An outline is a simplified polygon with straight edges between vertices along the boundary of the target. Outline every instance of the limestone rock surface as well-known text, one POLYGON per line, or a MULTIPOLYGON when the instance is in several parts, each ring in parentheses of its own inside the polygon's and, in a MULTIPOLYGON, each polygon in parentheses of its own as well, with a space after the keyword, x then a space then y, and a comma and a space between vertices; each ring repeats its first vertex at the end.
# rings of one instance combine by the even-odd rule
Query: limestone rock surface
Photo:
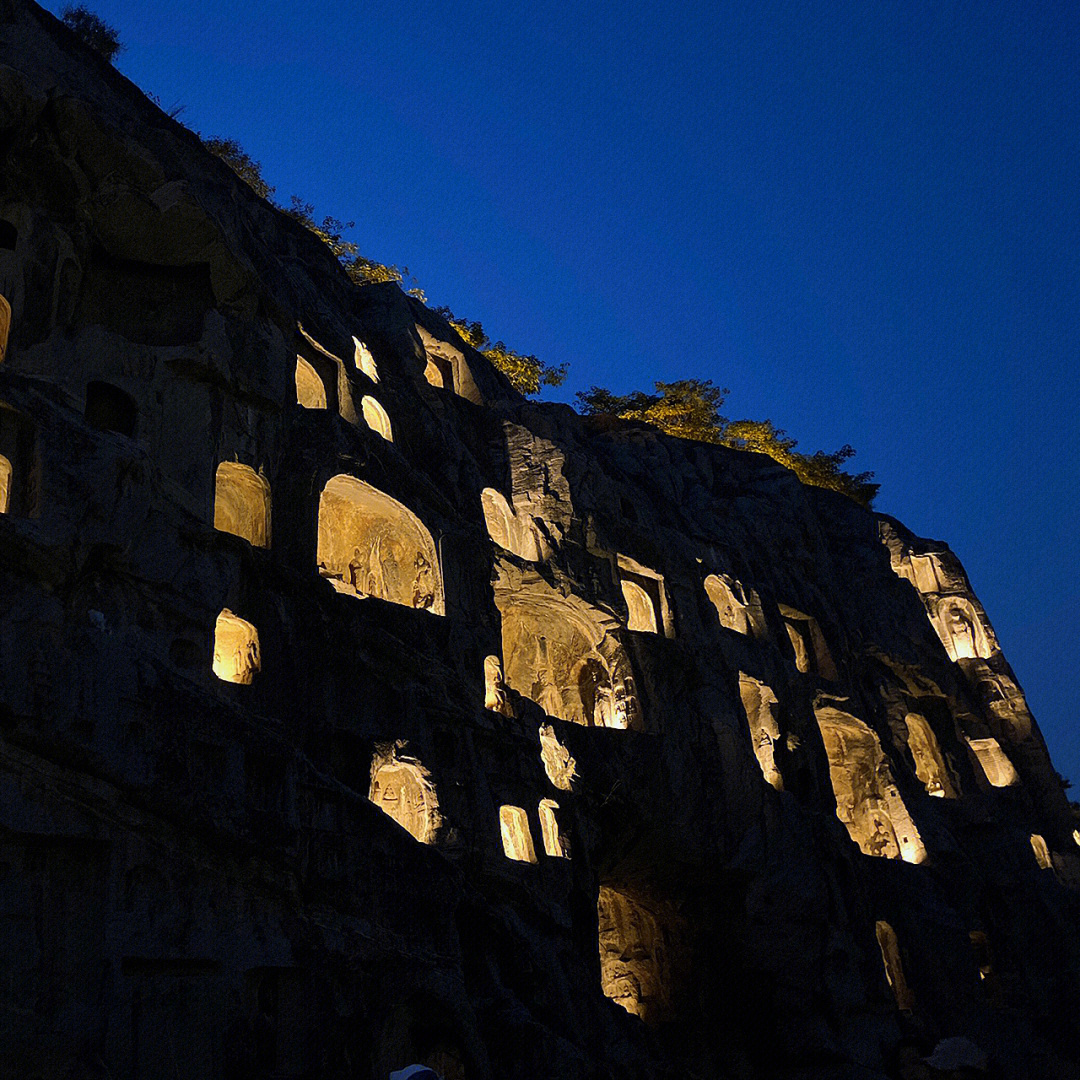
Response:
POLYGON ((937 1077, 945 1057, 1014 1080, 1080 1075, 1080 832, 1023 693, 953 552, 755 455, 671 438, 639 425, 590 423, 565 406, 528 403, 439 317, 392 285, 352 286, 321 241, 255 195, 187 132, 29 0, 0 0, 0 1076, 22 1078, 378 1080, 419 1061, 449 1080, 632 1080, 937 1077))

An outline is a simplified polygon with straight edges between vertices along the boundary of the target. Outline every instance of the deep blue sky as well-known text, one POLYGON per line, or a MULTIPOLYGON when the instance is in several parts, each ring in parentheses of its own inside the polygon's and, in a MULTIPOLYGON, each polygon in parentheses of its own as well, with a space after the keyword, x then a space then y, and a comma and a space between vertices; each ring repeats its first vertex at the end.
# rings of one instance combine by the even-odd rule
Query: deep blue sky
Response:
POLYGON ((851 443, 882 484, 878 505, 924 535, 948 540, 962 558, 1044 730, 1059 770, 1080 783, 1080 750, 1071 685, 1080 670, 1080 551, 1080 4, 991 0, 623 3, 517 2, 263 2, 90 0, 129 46, 116 66, 202 133, 235 137, 257 159, 281 201, 296 192, 323 212, 357 220, 355 238, 365 256, 409 266, 433 304, 446 304, 517 348, 571 367, 560 400, 595 382, 620 391, 687 376, 709 377, 732 390, 726 414, 772 419, 811 450, 851 443))

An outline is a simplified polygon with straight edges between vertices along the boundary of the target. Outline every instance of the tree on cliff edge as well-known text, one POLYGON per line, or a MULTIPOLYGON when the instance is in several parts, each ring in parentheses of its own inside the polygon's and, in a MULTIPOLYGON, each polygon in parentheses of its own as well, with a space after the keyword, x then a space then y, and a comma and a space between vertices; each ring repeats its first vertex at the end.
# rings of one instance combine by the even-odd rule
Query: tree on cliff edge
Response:
POLYGON ((80 4, 73 6, 69 5, 61 11, 61 21, 88 46, 111 64, 117 55, 124 50, 117 31, 84 5, 80 4))
POLYGON ((793 471, 803 483, 836 491, 867 507, 871 505, 880 485, 872 482, 873 472, 850 474, 842 467, 856 452, 848 444, 831 453, 820 451, 810 455, 794 450, 798 443, 768 421, 728 420, 719 413, 728 391, 714 386, 711 380, 688 379, 670 383, 656 382, 653 395, 638 391, 620 396, 596 385, 577 394, 580 409, 586 416, 610 416, 647 423, 671 435, 766 454, 793 471))

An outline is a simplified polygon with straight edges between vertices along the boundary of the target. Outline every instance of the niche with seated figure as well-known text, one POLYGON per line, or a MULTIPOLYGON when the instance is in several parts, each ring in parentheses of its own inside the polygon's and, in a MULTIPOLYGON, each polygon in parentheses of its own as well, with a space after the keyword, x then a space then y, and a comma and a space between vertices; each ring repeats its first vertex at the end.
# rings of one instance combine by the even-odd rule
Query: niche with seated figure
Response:
POLYGON ((926 717, 916 713, 908 713, 905 718, 908 746, 914 762, 916 774, 931 796, 943 798, 956 798, 955 786, 946 765, 935 735, 926 717))
POLYGON ((1019 777, 1011 761, 1005 754, 997 740, 992 737, 978 739, 968 738, 967 742, 988 782, 993 786, 1001 788, 1013 786, 1019 784, 1019 777))
POLYGON ((755 591, 745 586, 727 574, 710 574, 704 579, 704 590, 715 608, 721 627, 758 638, 766 637, 766 625, 760 601, 755 591))
POLYGON ((899 944, 895 932, 889 923, 879 919, 876 923, 875 931, 884 966, 886 978, 895 997, 897 1006, 901 1011, 911 1011, 915 1005, 914 996, 905 978, 902 965, 899 944))
POLYGON ((829 762, 830 778, 836 802, 836 813, 851 837, 865 854, 919 863, 926 859, 926 850, 896 786, 878 737, 864 722, 834 705, 820 704, 814 709, 829 762))
POLYGON ((537 858, 527 814, 523 808, 511 805, 502 805, 499 812, 501 838, 505 855, 509 860, 531 863, 537 863, 537 858))
POLYGON ((328 408, 326 388, 322 378, 311 363, 298 355, 296 359, 295 376, 296 398, 298 404, 304 408, 316 410, 328 408))
POLYGON ((539 561, 543 556, 538 532, 531 519, 523 512, 519 514, 501 493, 492 488, 485 488, 481 493, 481 504, 488 535, 496 544, 520 558, 529 561, 539 561))
POLYGON ((417 759, 402 754, 403 743, 378 748, 372 762, 369 799, 421 843, 433 844, 441 822, 436 791, 428 772, 417 759))
POLYGON ((778 723, 779 703, 771 688, 755 678, 740 672, 739 678, 741 699, 747 719, 754 752, 765 780, 778 791, 783 790, 782 776, 775 760, 776 747, 781 736, 778 723))
POLYGON ((829 681, 837 681, 837 672, 823 635, 815 619, 786 605, 780 604, 779 608, 784 621, 788 637, 793 648, 797 670, 803 673, 814 675, 829 681))
POLYGON ((240 618, 226 608, 216 617, 213 660, 213 672, 220 680, 245 685, 252 684, 255 675, 261 670, 261 662, 258 633, 254 625, 240 618))
POLYGON ((2 363, 6 356, 11 323, 11 308, 9 303, 3 295, 0 295, 0 363, 2 363))
POLYGON ((366 482, 341 473, 327 481, 320 498, 317 555, 319 571, 339 592, 358 597, 374 597, 405 606, 444 615, 443 583, 434 541, 420 519, 403 505, 366 482))
POLYGON ((496 585, 496 602, 501 613, 503 655, 507 685, 536 703, 549 715, 587 726, 637 729, 642 726, 630 665, 618 635, 618 622, 575 597, 562 595, 537 576, 530 576, 528 583, 514 589, 496 585))
POLYGON ((256 547, 270 547, 271 496, 269 483, 262 475, 249 466, 233 461, 222 461, 217 468, 215 478, 214 528, 240 537, 256 547))
POLYGON ((627 890, 601 885, 597 905, 599 946, 602 990, 605 995, 632 1015, 651 1025, 671 1019, 673 1011, 674 968, 679 964, 680 920, 668 906, 648 903, 644 898, 627 890))
POLYGON ((129 437, 135 437, 137 427, 138 409, 136 402, 132 397, 112 384, 99 381, 91 381, 86 386, 85 417, 88 424, 98 430, 113 432, 129 437))
POLYGON ((971 601, 964 597, 956 596, 941 597, 932 605, 930 618, 934 628, 952 660, 986 658, 991 655, 991 650, 983 624, 971 601))

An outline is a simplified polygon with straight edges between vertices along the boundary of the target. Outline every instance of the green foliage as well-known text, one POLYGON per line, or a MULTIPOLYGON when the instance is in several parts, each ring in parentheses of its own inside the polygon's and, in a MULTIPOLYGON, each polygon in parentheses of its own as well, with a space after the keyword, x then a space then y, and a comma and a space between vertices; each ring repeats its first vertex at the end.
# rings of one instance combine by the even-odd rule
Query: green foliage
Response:
POLYGON ((586 415, 606 415, 648 423, 671 435, 711 443, 720 443, 727 421, 719 413, 728 391, 715 387, 710 380, 682 380, 672 383, 655 382, 656 394, 638 391, 618 397, 605 389, 594 386, 577 394, 581 411, 586 415))
POLYGON ((502 341, 491 342, 481 323, 458 319, 446 306, 434 309, 445 318, 466 343, 476 349, 510 380, 511 384, 520 392, 526 394, 537 394, 542 385, 557 386, 562 384, 566 376, 567 365, 552 366, 531 354, 520 354, 510 348, 502 341))
POLYGON ((261 165, 249 156, 235 139, 202 138, 203 145, 222 160, 262 198, 268 199, 275 189, 266 183, 263 178, 261 165))
POLYGON ((117 55, 124 50, 116 30, 82 4, 66 6, 61 12, 61 21, 89 47, 99 54, 107 62, 112 63, 117 55))
POLYGON ((820 451, 810 455, 796 451, 797 442, 769 421, 727 420, 720 413, 727 391, 715 387, 710 380, 689 379, 671 383, 655 383, 656 393, 649 394, 639 391, 621 397, 596 386, 577 394, 581 411, 587 415, 606 415, 649 423, 668 434, 765 454, 792 470, 803 483, 838 491, 864 506, 870 506, 879 486, 872 482, 872 472, 848 473, 842 468, 856 452, 848 444, 831 453, 820 451))

